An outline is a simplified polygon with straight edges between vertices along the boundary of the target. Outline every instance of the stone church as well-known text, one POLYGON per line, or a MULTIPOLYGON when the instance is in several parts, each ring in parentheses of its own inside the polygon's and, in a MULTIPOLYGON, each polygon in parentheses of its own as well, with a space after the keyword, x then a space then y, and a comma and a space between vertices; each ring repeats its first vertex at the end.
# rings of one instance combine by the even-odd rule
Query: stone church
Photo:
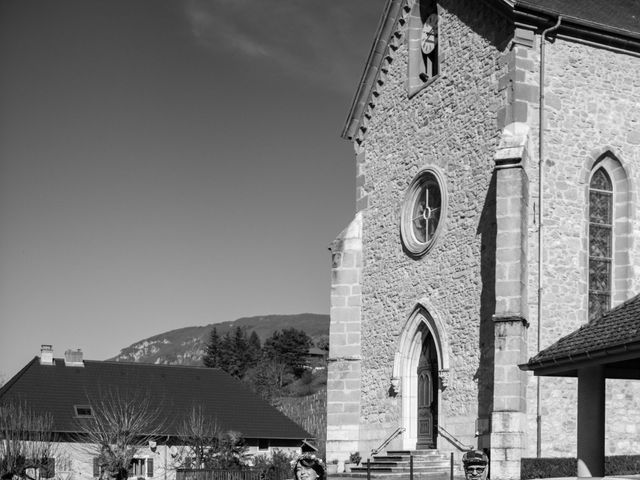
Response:
MULTIPOLYGON (((520 478, 521 457, 576 457, 576 378, 534 376, 519 366, 556 341, 640 293, 640 226, 638 189, 640 185, 640 0, 388 0, 342 135, 353 143, 357 165, 355 218, 332 244, 331 314, 327 417, 327 460, 344 460, 356 450, 366 459, 374 449, 434 449, 460 457, 465 447, 483 448, 489 453, 492 478, 520 478)), ((640 381, 606 380, 606 454, 637 454, 640 450, 640 381)))

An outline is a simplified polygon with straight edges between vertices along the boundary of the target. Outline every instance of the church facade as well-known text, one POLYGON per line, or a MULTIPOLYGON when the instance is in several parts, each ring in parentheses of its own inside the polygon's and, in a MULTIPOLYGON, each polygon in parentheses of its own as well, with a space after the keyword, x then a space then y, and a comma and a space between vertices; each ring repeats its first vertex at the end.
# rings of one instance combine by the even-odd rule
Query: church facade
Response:
MULTIPOLYGON (((576 379, 534 377, 518 367, 540 350, 640 292, 640 221, 637 217, 640 170, 640 3, 626 0, 609 2, 557 0, 388 0, 342 136, 353 142, 357 165, 355 218, 332 244, 331 317, 327 397, 327 460, 344 460, 356 450, 365 457, 390 438, 389 449, 436 449, 459 456, 466 447, 487 449, 493 478, 519 478, 521 457, 576 456, 576 379)), ((607 381, 606 454, 633 454, 640 449, 640 387, 633 381, 607 381)))

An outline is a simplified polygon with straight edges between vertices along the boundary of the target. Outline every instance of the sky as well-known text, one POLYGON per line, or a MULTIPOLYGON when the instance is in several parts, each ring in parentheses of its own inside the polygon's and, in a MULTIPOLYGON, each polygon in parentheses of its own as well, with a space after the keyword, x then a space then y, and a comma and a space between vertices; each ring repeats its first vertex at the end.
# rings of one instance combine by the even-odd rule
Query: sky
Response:
POLYGON ((0 381, 8 379, 40 352, 40 344, 52 344, 58 358, 68 349, 82 348, 86 359, 105 360, 136 341, 169 330, 264 314, 329 313, 330 243, 353 217, 355 204, 355 164, 353 146, 340 136, 386 0, 0 0, 0 381))

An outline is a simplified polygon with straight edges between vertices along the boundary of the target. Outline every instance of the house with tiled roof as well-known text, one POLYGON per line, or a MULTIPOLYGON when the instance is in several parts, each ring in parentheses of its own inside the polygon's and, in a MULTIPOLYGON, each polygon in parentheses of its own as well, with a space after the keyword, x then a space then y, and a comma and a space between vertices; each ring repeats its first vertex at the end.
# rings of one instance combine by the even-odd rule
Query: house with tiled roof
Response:
POLYGON ((275 449, 299 453, 304 442, 312 437, 309 433, 254 393, 245 385, 222 370, 211 368, 84 360, 81 351, 68 350, 63 358, 54 358, 51 346, 43 345, 41 355, 33 359, 0 389, 0 402, 23 402, 36 412, 50 415, 53 422, 53 432, 59 441, 56 450, 61 460, 56 467, 56 472, 77 480, 96 478, 99 472, 95 466, 95 449, 83 443, 86 423, 93 420, 92 404, 109 392, 116 392, 120 395, 132 394, 142 398, 158 420, 158 429, 154 428, 154 441, 140 450, 136 460, 135 476, 150 480, 165 480, 175 477, 176 458, 180 445, 180 429, 184 419, 195 409, 205 418, 213 420, 220 432, 234 431, 243 434, 249 447, 248 454, 270 454, 275 449))
POLYGON ((610 378, 593 374, 588 363, 604 351, 623 362, 634 342, 601 351, 599 342, 615 342, 631 333, 616 310, 640 292, 640 224, 640 1, 627 0, 388 0, 341 134, 353 144, 356 166, 354 219, 332 243, 331 309, 327 404, 327 459, 346 460, 352 451, 435 449, 460 461, 464 448, 483 448, 490 457, 491 478, 520 479, 523 457, 577 457, 580 476, 601 476, 604 455, 636 454, 640 449, 640 430, 627 426, 640 424, 640 385, 629 372, 610 378), (598 435, 588 435, 579 410, 607 413, 596 417, 598 435), (576 355, 574 346, 588 339, 593 348, 576 355), (581 394, 580 379, 591 379, 589 395, 581 394))

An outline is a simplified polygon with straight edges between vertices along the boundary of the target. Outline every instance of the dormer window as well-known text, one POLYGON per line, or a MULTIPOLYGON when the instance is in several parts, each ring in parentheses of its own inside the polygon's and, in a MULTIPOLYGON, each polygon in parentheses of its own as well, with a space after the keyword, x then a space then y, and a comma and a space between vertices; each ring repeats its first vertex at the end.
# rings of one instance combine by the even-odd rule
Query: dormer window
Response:
POLYGON ((93 416, 93 412, 91 406, 85 405, 75 405, 74 407, 75 415, 76 417, 83 418, 92 418, 93 416))
POLYGON ((439 35, 437 5, 434 0, 416 0, 411 12, 408 24, 408 36, 409 58, 408 86, 409 96, 414 95, 439 73, 439 35))

